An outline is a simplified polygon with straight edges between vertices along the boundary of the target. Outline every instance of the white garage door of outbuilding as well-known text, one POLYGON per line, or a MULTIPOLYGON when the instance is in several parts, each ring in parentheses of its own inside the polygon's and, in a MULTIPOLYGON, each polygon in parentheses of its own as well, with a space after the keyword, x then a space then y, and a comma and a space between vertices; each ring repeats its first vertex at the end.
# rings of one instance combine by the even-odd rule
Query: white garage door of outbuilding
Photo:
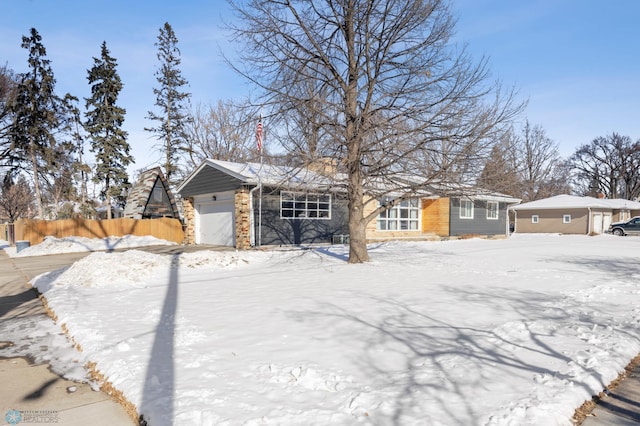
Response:
POLYGON ((608 228, 611 223, 612 218, 611 213, 603 213, 597 212, 593 214, 593 227, 592 232, 596 234, 601 234, 605 232, 608 228))
POLYGON ((206 244, 230 246, 235 246, 235 210, 233 197, 229 198, 217 194, 217 201, 203 201, 194 200, 196 205, 196 243, 201 244, 206 244))

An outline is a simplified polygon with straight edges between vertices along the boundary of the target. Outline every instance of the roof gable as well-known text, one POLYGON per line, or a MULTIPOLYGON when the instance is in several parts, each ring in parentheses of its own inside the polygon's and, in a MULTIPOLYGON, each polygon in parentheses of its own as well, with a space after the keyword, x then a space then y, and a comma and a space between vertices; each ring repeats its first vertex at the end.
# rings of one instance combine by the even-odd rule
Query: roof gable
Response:
POLYGON ((237 163, 219 160, 207 159, 178 186, 177 191, 184 196, 198 195, 212 192, 212 188, 219 192, 236 189, 243 185, 255 186, 259 184, 276 187, 314 189, 331 187, 332 179, 324 175, 305 168, 277 166, 257 163, 237 163))
POLYGON ((178 211, 174 197, 159 166, 142 172, 128 195, 124 211, 124 217, 139 219, 151 217, 179 217, 178 211))

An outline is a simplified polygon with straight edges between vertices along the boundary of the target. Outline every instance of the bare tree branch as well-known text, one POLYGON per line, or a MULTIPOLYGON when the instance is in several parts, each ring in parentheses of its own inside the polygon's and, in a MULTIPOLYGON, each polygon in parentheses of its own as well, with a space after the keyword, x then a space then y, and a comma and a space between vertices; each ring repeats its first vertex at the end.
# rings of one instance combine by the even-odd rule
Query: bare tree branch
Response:
POLYGON ((513 90, 504 91, 499 82, 490 82, 486 58, 476 62, 462 49, 451 43, 455 21, 445 0, 417 2, 410 0, 270 0, 252 0, 243 5, 232 3, 241 24, 232 25, 234 39, 244 44, 240 64, 232 64, 237 71, 264 91, 263 106, 269 110, 271 121, 284 136, 285 122, 310 119, 309 128, 299 130, 306 140, 291 144, 291 138, 279 137, 284 147, 298 149, 301 158, 313 159, 317 154, 332 156, 346 177, 337 183, 345 188, 349 203, 350 262, 368 261, 364 229, 369 218, 364 216, 364 197, 376 200, 392 191, 402 198, 435 181, 452 180, 465 181, 488 152, 503 125, 521 111, 522 105, 515 103, 513 90), (411 180, 399 179, 410 174, 415 177, 411 180))

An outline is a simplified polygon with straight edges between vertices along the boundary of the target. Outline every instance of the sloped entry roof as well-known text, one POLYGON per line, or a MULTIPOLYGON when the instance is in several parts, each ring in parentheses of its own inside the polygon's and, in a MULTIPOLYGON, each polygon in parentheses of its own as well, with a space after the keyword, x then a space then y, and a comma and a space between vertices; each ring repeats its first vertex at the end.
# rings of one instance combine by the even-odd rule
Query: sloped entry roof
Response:
POLYGON ((156 167, 142 172, 138 180, 130 192, 126 202, 124 213, 124 217, 139 219, 157 217, 167 217, 180 218, 174 197, 163 174, 162 173, 160 167, 156 167))

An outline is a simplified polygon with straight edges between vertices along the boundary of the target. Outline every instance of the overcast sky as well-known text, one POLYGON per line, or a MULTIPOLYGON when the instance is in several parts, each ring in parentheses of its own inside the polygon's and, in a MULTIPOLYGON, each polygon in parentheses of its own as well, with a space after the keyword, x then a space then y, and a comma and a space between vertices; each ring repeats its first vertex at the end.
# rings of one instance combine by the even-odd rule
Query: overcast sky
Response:
MULTIPOLYGON (((568 156, 580 145, 615 131, 635 140, 639 138, 637 104, 640 99, 640 82, 638 46, 640 41, 640 2, 635 0, 600 1, 592 0, 452 0, 452 8, 458 19, 456 41, 467 44, 470 52, 478 59, 484 55, 489 58, 492 77, 518 89, 520 98, 530 101, 523 117, 544 127, 549 137, 558 143, 562 156, 568 156)), ((157 63, 155 43, 161 26, 168 21, 175 31, 182 54, 182 74, 189 81, 193 104, 210 103, 246 95, 248 88, 228 68, 220 56, 221 49, 231 57, 235 47, 227 42, 221 22, 232 17, 224 0, 196 1, 129 0, 103 1, 0 0, 0 62, 19 72, 26 71, 27 51, 20 47, 22 37, 34 26, 40 33, 58 83, 58 94, 70 93, 81 98, 89 96, 90 90, 86 77, 103 40, 118 63, 118 72, 125 86, 118 103, 127 110, 125 128, 129 133, 137 170, 160 164, 161 156, 149 149, 154 142, 143 128, 151 124, 145 117, 154 104, 152 89, 157 84, 154 75, 157 63)))

